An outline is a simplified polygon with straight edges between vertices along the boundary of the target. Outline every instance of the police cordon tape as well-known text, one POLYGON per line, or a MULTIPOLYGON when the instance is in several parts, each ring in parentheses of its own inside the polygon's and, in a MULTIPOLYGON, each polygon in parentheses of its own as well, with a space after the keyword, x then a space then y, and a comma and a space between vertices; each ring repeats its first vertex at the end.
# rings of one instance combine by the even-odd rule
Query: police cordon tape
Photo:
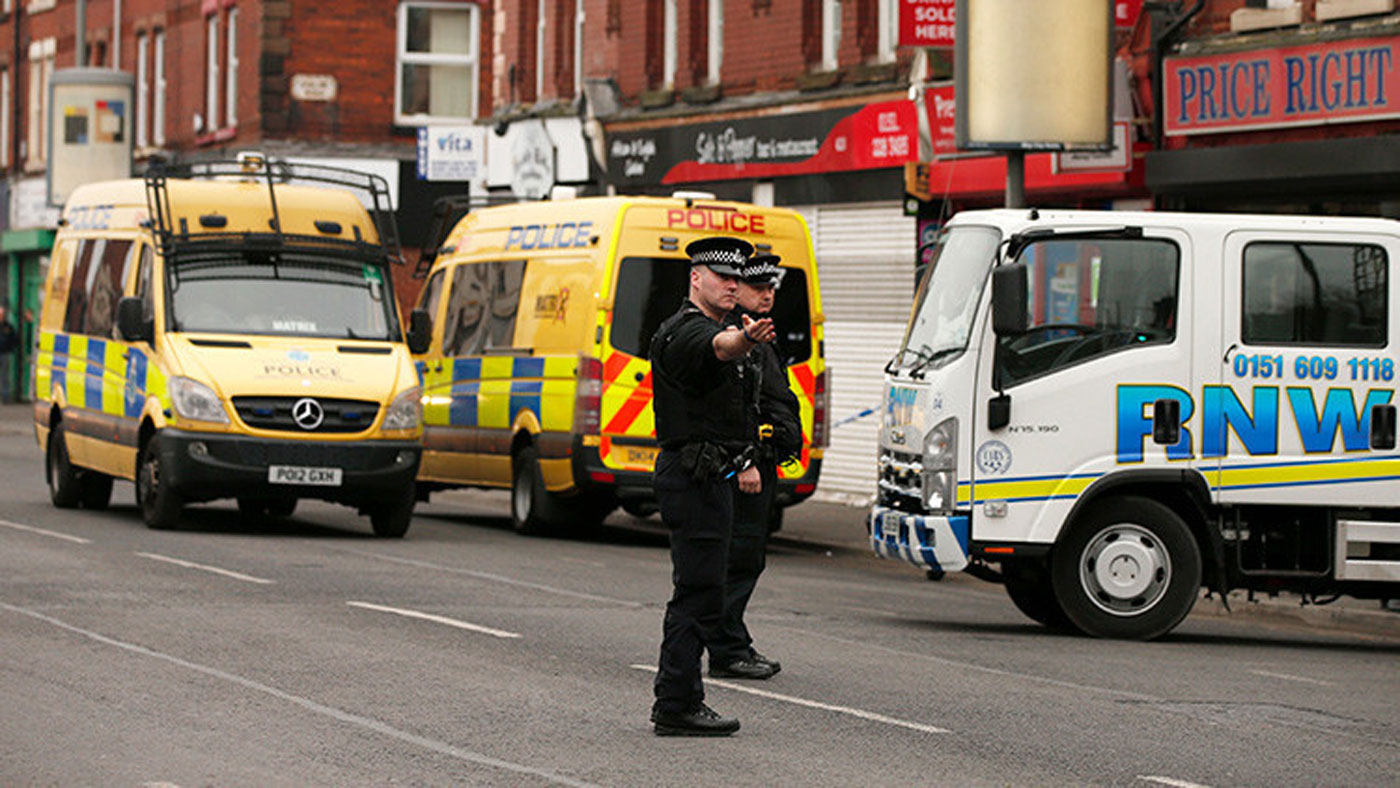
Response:
POLYGON ((851 416, 842 419, 836 422, 832 426, 833 429, 858 420, 874 413, 879 408, 875 407, 871 407, 862 410, 851 416))

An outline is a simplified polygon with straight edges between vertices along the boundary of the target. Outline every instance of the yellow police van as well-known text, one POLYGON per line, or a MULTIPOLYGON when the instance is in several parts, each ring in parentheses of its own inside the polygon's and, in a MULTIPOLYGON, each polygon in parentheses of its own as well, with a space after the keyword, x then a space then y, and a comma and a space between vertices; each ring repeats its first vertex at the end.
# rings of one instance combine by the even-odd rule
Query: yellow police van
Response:
MULTIPOLYGON (((257 154, 189 166, 180 171, 156 168, 144 178, 89 184, 74 190, 63 211, 45 287, 34 376, 36 438, 45 452, 47 481, 56 507, 105 508, 115 479, 133 480, 143 520, 154 529, 175 527, 184 504, 234 497, 245 516, 287 516, 303 497, 349 504, 368 514, 377 536, 402 537, 411 522, 421 437, 421 390, 400 323, 388 266, 399 257, 384 180, 352 171, 268 161, 257 154)), ((419 323, 408 331, 410 342, 426 343, 427 326, 419 323)))
POLYGON ((815 489, 828 430, 828 400, 819 291, 810 234, 802 217, 791 210, 715 200, 711 195, 694 193, 675 197, 592 197, 492 207, 468 213, 445 235, 420 296, 415 318, 432 323, 431 344, 418 361, 424 384, 424 453, 419 475, 420 492, 457 486, 510 488, 512 523, 523 534, 597 523, 618 505, 637 515, 652 509, 651 475, 656 449, 648 346, 656 327, 679 308, 688 293, 689 265, 683 249, 691 240, 716 234, 741 237, 782 257, 783 274, 774 309, 779 351, 800 404, 804 443, 800 459, 781 468, 775 524, 783 507, 805 500, 815 489))

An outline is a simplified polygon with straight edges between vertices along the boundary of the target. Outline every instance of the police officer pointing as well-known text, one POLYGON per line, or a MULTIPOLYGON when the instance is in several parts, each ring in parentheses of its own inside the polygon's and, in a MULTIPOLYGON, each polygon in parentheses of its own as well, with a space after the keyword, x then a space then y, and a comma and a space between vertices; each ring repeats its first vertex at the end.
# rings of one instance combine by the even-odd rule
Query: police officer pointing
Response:
POLYGON ((685 248, 691 259, 689 296, 678 312, 659 325, 651 346, 656 427, 660 448, 655 467, 654 486, 663 521, 669 529, 673 570, 673 596, 667 604, 651 720, 657 735, 724 736, 739 729, 739 720, 721 716, 705 705, 700 666, 706 638, 719 627, 723 611, 728 548, 736 493, 758 493, 762 488, 761 474, 755 465, 757 416, 753 406, 758 378, 748 351, 775 338, 772 320, 743 317, 740 325, 725 325, 726 315, 735 307, 742 268, 754 247, 738 238, 714 237, 695 241, 685 248))

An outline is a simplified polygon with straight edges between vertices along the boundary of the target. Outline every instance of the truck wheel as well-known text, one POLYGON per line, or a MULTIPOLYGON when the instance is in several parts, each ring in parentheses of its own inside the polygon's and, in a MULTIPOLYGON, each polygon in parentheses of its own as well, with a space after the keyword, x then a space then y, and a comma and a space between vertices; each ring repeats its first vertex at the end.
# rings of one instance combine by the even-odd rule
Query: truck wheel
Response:
POLYGON ((1003 563, 1004 585, 1008 596, 1019 611, 1039 624, 1055 630, 1072 630, 1073 626, 1056 598, 1048 568, 1042 564, 1022 565, 1003 563))
MULTIPOLYGON (((379 505, 371 509, 369 513, 374 534, 381 538, 403 538, 411 523, 413 510, 416 503, 416 491, 413 483, 409 483, 402 492, 397 495, 397 499, 389 503, 379 505)), ((274 512, 279 502, 271 502, 269 509, 274 512)))
POLYGON ((1056 598, 1069 620, 1083 633, 1097 637, 1147 640, 1160 637, 1175 627, 1190 611, 1199 589, 1202 573, 1200 552, 1187 524, 1167 506, 1149 499, 1125 495, 1096 504, 1072 524, 1067 538, 1052 551, 1051 580, 1056 598))
POLYGON ((46 475, 52 502, 55 507, 65 509, 77 507, 81 501, 82 488, 77 470, 72 466, 67 449, 61 422, 53 425, 50 431, 46 451, 46 475))
POLYGON ((79 478, 80 486, 80 496, 83 507, 90 510, 104 510, 109 506, 113 485, 113 477, 93 471, 84 471, 79 478))
POLYGON ((514 463, 514 475, 511 498, 511 519, 515 531, 523 535, 544 535, 553 530, 550 515, 550 498, 544 484, 539 465, 538 452, 532 445, 519 451, 514 463))
POLYGON ((152 436, 142 448, 135 482, 137 503, 142 513, 143 520, 150 529, 166 530, 176 527, 183 506, 178 496, 168 485, 168 479, 164 473, 156 436, 152 436))

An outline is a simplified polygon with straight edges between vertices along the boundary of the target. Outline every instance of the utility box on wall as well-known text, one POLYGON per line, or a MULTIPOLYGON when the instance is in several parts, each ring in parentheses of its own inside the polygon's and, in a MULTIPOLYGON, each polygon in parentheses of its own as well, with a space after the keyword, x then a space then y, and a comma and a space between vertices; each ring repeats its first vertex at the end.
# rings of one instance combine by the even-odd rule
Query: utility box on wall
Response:
POLYGON ((130 177, 133 151, 132 128, 134 77, 126 72, 100 68, 72 68, 55 71, 50 82, 50 127, 47 176, 49 205, 61 206, 73 189, 85 183, 130 177))

